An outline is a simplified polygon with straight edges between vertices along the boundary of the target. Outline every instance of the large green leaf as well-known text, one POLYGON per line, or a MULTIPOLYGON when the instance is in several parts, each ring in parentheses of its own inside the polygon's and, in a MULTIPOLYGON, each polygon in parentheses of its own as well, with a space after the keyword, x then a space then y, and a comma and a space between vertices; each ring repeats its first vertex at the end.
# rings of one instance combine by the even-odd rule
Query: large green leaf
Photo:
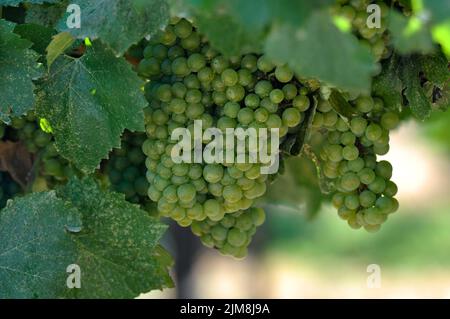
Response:
POLYGON ((405 88, 404 94, 407 100, 412 113, 417 119, 423 120, 429 117, 431 113, 431 103, 426 95, 424 90, 421 85, 420 75, 421 69, 420 65, 415 58, 411 57, 403 59, 403 66, 402 71, 400 75, 405 88))
POLYGON ((441 88, 448 82, 450 81, 450 72, 448 68, 448 62, 444 55, 440 54, 433 54, 435 55, 419 56, 417 61, 419 61, 422 69, 427 79, 433 83, 441 88))
POLYGON ((415 16, 408 18, 392 10, 389 17, 389 29, 392 34, 393 43, 397 51, 403 54, 414 53, 429 53, 433 51, 433 45, 430 31, 427 26, 419 18, 415 16))
POLYGON ((35 24, 20 24, 15 27, 14 32, 20 35, 21 37, 30 41, 33 43, 31 49, 35 51, 41 55, 45 54, 45 50, 47 46, 50 42, 53 36, 56 32, 52 29, 41 25, 35 24))
POLYGON ((42 5, 29 5, 26 11, 25 20, 26 23, 32 23, 54 28, 57 23, 65 13, 67 8, 67 0, 62 1, 62 2, 55 5, 48 6, 42 5))
POLYGON ((22 3, 37 4, 50 3, 48 4, 58 3, 62 1, 60 0, 0 0, 0 6, 17 6, 22 3))
POLYGON ((64 294, 67 275, 66 270, 67 266, 76 262, 76 254, 77 246, 70 234, 70 230, 79 230, 81 226, 80 212, 70 205, 57 197, 53 191, 48 193, 35 193, 23 198, 17 198, 0 213, 0 298, 50 298, 60 296, 64 294))
POLYGON ((74 205, 82 214, 83 230, 76 238, 78 249, 78 258, 77 263, 83 271, 84 277, 82 288, 78 290, 70 290, 67 296, 81 298, 111 298, 136 297, 141 293, 156 289, 160 289, 171 285, 171 281, 167 271, 167 259, 158 244, 167 227, 150 216, 136 205, 128 203, 123 194, 101 191, 93 180, 74 180, 58 191, 58 196, 74 205), (162 264, 158 263, 161 257, 162 264))
POLYGON ((37 61, 39 56, 33 51, 29 49, 33 44, 29 40, 23 39, 18 35, 13 32, 15 24, 0 19, 0 119, 6 122, 8 122, 12 116, 19 116, 31 109, 35 101, 34 92, 33 94, 34 87, 32 80, 38 78, 41 74, 41 68, 37 61))
POLYGON ((383 64, 382 71, 373 81, 373 87, 372 87, 374 95, 381 97, 389 108, 394 109, 400 111, 402 107, 403 99, 402 92, 403 84, 399 76, 400 69, 398 64, 399 58, 394 54, 390 59, 386 60, 383 64))
POLYGON ((52 127, 56 142, 56 146, 61 155, 75 163, 77 167, 86 172, 92 172, 107 155, 112 148, 120 146, 120 136, 124 129, 128 129, 132 131, 144 130, 143 109, 147 104, 140 89, 143 83, 132 70, 130 65, 123 59, 115 57, 113 53, 99 43, 94 42, 93 46, 89 47, 85 55, 78 59, 66 56, 61 56, 53 63, 47 76, 39 88, 38 95, 37 111, 40 116, 47 119, 52 127))
POLYGON ((14 200, 0 213, 0 298, 133 298, 144 292, 173 285, 168 273, 168 268, 172 263, 171 258, 158 243, 167 227, 136 206, 125 201, 124 195, 101 190, 92 179, 82 181, 74 180, 56 192, 36 193, 14 200), (69 289, 66 284, 69 274, 65 271, 69 265, 78 265, 81 272, 80 282, 81 288, 69 289))
POLYGON ((199 30, 206 35, 207 35, 208 39, 214 48, 218 49, 223 54, 228 56, 239 55, 252 52, 258 52, 261 50, 262 34, 251 34, 240 24, 236 22, 234 18, 228 15, 223 15, 205 14, 198 17, 197 22, 199 30))
POLYGON ((169 0, 173 14, 185 16, 186 14, 193 16, 201 32, 206 35, 214 47, 224 54, 229 56, 245 54, 251 52, 258 52, 264 47, 264 43, 268 32, 274 23, 282 23, 294 26, 298 26, 302 25, 308 15, 315 10, 319 9, 328 4, 333 3, 333 0, 308 1, 300 0, 210 0, 206 1, 190 0, 169 0))
POLYGON ((253 11, 248 20, 241 20, 242 13, 252 9, 255 10, 255 0, 244 1, 246 2, 232 0, 228 1, 220 0, 205 1, 187 0, 169 0, 173 14, 183 16, 187 14, 195 19, 197 25, 201 33, 206 35, 212 46, 223 54, 229 56, 233 56, 240 55, 251 52, 259 52, 261 49, 265 33, 263 29, 268 21, 268 17, 265 10, 268 0, 261 1, 258 7, 257 14, 253 11))
POLYGON ((169 11, 168 6, 165 0, 148 0, 145 4, 145 10, 136 7, 132 1, 126 0, 80 0, 76 2, 80 6, 82 14, 81 21, 81 28, 69 28, 66 23, 69 12, 60 21, 58 25, 59 31, 66 31, 72 33, 75 37, 83 39, 87 37, 94 39, 100 38, 112 48, 117 55, 121 55, 133 44, 137 43, 144 37, 148 35, 153 35, 161 28, 167 24, 169 16, 169 11))
POLYGON ((366 92, 370 91, 371 78, 376 70, 375 62, 368 48, 362 46, 352 34, 342 32, 336 28, 327 12, 319 12, 312 15, 303 28, 297 28, 287 25, 280 25, 274 28, 268 38, 265 49, 268 55, 277 61, 287 63, 299 74, 305 77, 317 78, 330 84, 346 90, 366 92))

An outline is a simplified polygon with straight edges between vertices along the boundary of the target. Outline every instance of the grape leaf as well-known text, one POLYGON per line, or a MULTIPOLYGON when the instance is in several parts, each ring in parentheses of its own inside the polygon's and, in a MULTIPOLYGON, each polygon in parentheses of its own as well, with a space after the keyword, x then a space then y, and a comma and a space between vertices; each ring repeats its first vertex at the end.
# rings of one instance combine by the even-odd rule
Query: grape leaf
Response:
POLYGON ((313 1, 291 0, 249 0, 245 1, 235 0, 228 0, 233 11, 233 15, 235 15, 244 26, 253 30, 261 30, 274 23, 279 24, 287 24, 293 26, 301 26, 308 17, 310 15, 314 12, 334 3, 334 0, 319 0, 313 1), (254 14, 257 10, 258 14, 254 14))
POLYGON ((101 190, 92 179, 74 180, 59 190, 32 194, 9 203, 0 214, 0 280, 2 284, 0 291, 0 298, 133 298, 144 292, 173 285, 168 273, 168 268, 172 263, 172 259, 158 243, 166 227, 137 206, 126 201, 123 194, 101 190), (69 289, 66 284, 69 274, 65 271, 69 265, 78 265, 81 272, 80 289, 69 289))
POLYGON ((130 298, 151 290, 171 286, 171 282, 166 266, 171 263, 157 244, 168 227, 159 222, 137 206, 127 202, 123 194, 101 191, 91 178, 83 181, 73 180, 66 186, 57 191, 58 196, 71 203, 82 213, 83 230, 76 238, 78 249, 78 259, 76 263, 80 266, 84 274, 82 289, 68 291, 67 297, 88 298, 130 298), (158 259, 162 258, 161 266, 158 259))
POLYGON ((15 27, 14 32, 20 35, 21 37, 30 41, 33 43, 31 49, 42 55, 44 55, 47 46, 50 42, 55 32, 53 29, 37 24, 20 24, 15 27))
POLYGON ((218 49, 221 53, 228 56, 239 55, 251 52, 260 52, 264 45, 268 31, 274 23, 281 22, 296 26, 301 25, 307 16, 313 11, 333 2, 332 0, 309 1, 293 0, 249 0, 245 1, 235 0, 214 0, 208 1, 186 0, 171 0, 170 3, 173 14, 184 16, 188 15, 193 16, 201 32, 207 36, 214 48, 218 49))
POLYGON ((418 59, 422 70, 427 80, 431 82, 434 86, 431 95, 432 105, 436 108, 443 110, 447 110, 450 106, 450 72, 448 68, 448 62, 443 54, 433 54, 435 55, 419 56, 418 59))
POLYGON ((76 243, 67 230, 80 228, 82 224, 79 211, 57 197, 54 191, 46 193, 34 193, 22 198, 16 198, 13 202, 9 202, 6 208, 0 212, 0 298, 52 298, 62 295, 66 289, 65 284, 67 276, 66 267, 76 261, 76 243))
POLYGON ((450 72, 448 68, 448 62, 443 54, 436 54, 432 55, 420 56, 419 55, 418 60, 425 75, 427 79, 436 85, 442 88, 450 79, 450 72))
POLYGON ((47 50, 47 67, 51 68, 50 67, 57 57, 64 53, 66 49, 68 49, 75 42, 75 38, 69 33, 67 32, 63 32, 54 36, 52 40, 49 44, 46 50, 47 50))
POLYGON ((60 56, 52 65, 48 74, 41 84, 38 90, 38 99, 36 108, 40 117, 47 119, 54 132, 56 146, 62 156, 73 162, 81 170, 88 173, 93 171, 112 148, 120 146, 120 136, 125 128, 134 131, 144 129, 143 109, 147 104, 140 89, 143 84, 142 80, 131 70, 131 66, 123 59, 115 57, 113 53, 98 42, 94 42, 84 55, 77 59, 66 56, 60 56))
POLYGON ((22 3, 37 4, 41 4, 45 3, 54 4, 61 2, 61 0, 0 0, 0 6, 17 6, 22 3))
POLYGON ((251 34, 239 24, 229 15, 205 15, 198 16, 197 22, 199 30, 207 36, 212 46, 227 56, 239 55, 254 52, 258 52, 261 50, 262 34, 251 34))
POLYGON ((376 69, 373 57, 368 49, 360 45, 355 37, 349 33, 343 33, 334 26, 329 15, 325 12, 317 12, 311 16, 303 28, 297 28, 287 25, 279 25, 272 30, 266 43, 265 49, 268 55, 276 61, 288 63, 297 73, 305 77, 317 78, 330 84, 351 91, 368 92, 370 88, 371 78, 376 69))
POLYGON ((419 18, 415 17, 408 18, 403 16, 395 11, 391 11, 389 18, 389 24, 388 28, 392 35, 392 40, 395 47, 398 52, 403 54, 414 53, 430 53, 434 49, 430 32, 426 25, 419 20, 419 18))
POLYGON ((395 55, 392 56, 382 64, 382 72, 378 76, 374 78, 372 87, 374 95, 381 97, 384 101, 388 108, 400 111, 402 107, 403 99, 402 92, 403 84, 399 76, 399 67, 398 62, 399 58, 395 55))
MULTIPOLYGON (((226 56, 233 56, 240 55, 251 52, 258 52, 261 50, 264 37, 264 33, 261 29, 260 25, 254 28, 249 28, 247 23, 242 21, 238 13, 241 8, 237 7, 239 4, 245 8, 255 8, 255 1, 251 0, 243 2, 217 0, 207 1, 181 0, 175 1, 169 1, 172 10, 172 14, 183 16, 187 15, 194 16, 197 27, 202 34, 206 35, 212 46, 226 56)), ((258 9, 259 14, 256 16, 260 17, 266 1, 262 1, 258 9)))
POLYGON ((18 35, 13 32, 15 24, 4 20, 0 20, 0 115, 0 119, 8 123, 11 116, 19 116, 23 114, 33 106, 35 99, 33 91, 34 87, 32 80, 38 78, 41 74, 41 69, 37 61, 39 57, 35 52, 29 49, 33 45, 30 41, 23 39, 18 35))
POLYGON ((69 12, 58 22, 58 30, 62 32, 66 31, 78 38, 84 39, 86 37, 94 39, 101 38, 103 42, 108 44, 117 55, 121 55, 133 44, 137 43, 144 37, 148 35, 152 36, 161 28, 167 24, 169 17, 169 9, 165 0, 147 0, 145 6, 145 10, 136 7, 132 1, 124 0, 80 0, 76 2, 80 6, 82 14, 81 19, 81 28, 68 28, 66 21, 70 14, 69 12))
POLYGON ((32 23, 54 28, 58 21, 60 20, 67 8, 67 4, 66 1, 62 1, 62 2, 55 5, 48 6, 38 5, 29 5, 26 11, 25 20, 26 23, 32 23))
POLYGON ((409 106, 413 115, 418 119, 423 120, 429 117, 431 113, 431 104, 425 93, 424 89, 422 88, 419 75, 421 70, 419 65, 413 57, 408 57, 403 59, 403 67, 400 76, 405 87, 404 95, 408 101, 409 106))

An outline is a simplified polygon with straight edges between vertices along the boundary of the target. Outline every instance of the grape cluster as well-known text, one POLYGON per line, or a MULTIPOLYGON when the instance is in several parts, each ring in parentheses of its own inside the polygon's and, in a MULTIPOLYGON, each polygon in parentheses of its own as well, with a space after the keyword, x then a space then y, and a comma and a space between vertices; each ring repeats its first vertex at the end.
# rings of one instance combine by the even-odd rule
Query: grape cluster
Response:
POLYGON ((56 185, 67 181, 72 176, 77 173, 76 169, 66 160, 59 155, 56 149, 52 135, 43 131, 40 126, 40 121, 32 111, 23 117, 12 119, 11 126, 7 128, 4 138, 9 140, 23 143, 29 152, 40 156, 39 177, 44 178, 48 188, 52 188, 56 185))
POLYGON ((244 258, 247 254, 247 248, 251 241, 252 237, 256 233, 256 228, 264 223, 265 219, 265 214, 264 209, 253 207, 247 210, 228 214, 219 220, 214 220, 209 218, 199 221, 193 221, 191 227, 193 233, 199 237, 204 245, 211 248, 216 248, 224 255, 230 255, 236 258, 244 258))
POLYGON ((397 185, 390 180, 392 175, 392 165, 385 160, 377 161, 377 155, 385 155, 389 149, 389 131, 395 128, 399 122, 399 117, 397 113, 386 108, 382 100, 368 96, 361 96, 350 102, 357 114, 349 120, 345 120, 336 113, 327 100, 320 100, 315 118, 313 123, 316 128, 323 131, 326 139, 321 148, 320 157, 324 176, 331 181, 336 190, 331 201, 338 211, 339 216, 348 222, 353 229, 363 227, 370 232, 377 231, 390 214, 398 210, 398 202, 394 197, 397 192, 397 185))
POLYGON ((8 173, 4 172, 0 172, 0 186, 1 184, 0 193, 0 209, 6 206, 6 204, 7 200, 12 198, 19 194, 21 191, 20 185, 15 182, 10 176, 8 173))
POLYGON ((107 174, 113 190, 120 192, 125 194, 127 200, 133 203, 139 204, 145 208, 149 208, 151 202, 146 194, 149 186, 146 177, 145 156, 142 152, 141 147, 146 138, 145 133, 134 133, 127 131, 122 135, 122 144, 120 148, 113 150, 105 166, 107 174))
POLYGON ((333 13, 334 13, 347 19, 351 24, 353 30, 360 40, 360 42, 367 46, 375 57, 377 61, 388 57, 391 53, 389 48, 387 45, 389 42, 389 33, 386 32, 387 26, 387 17, 389 9, 384 1, 358 0, 339 0, 333 9, 333 13), (367 20, 370 14, 367 11, 367 7, 372 3, 378 5, 380 9, 381 16, 380 27, 370 28, 367 24, 367 20))
MULTIPOLYGON (((261 163, 174 163, 171 157, 171 151, 176 142, 170 138, 174 129, 184 127, 193 132, 193 121, 202 120, 203 131, 214 126, 223 132, 228 128, 277 128, 282 139, 305 119, 304 113, 310 106, 307 89, 294 77, 294 73, 285 65, 275 65, 264 56, 250 54, 240 57, 226 58, 213 49, 187 19, 173 19, 164 31, 149 43, 144 52, 144 58, 138 66, 139 73, 150 80, 145 89, 146 96, 151 105, 146 114, 146 130, 148 138, 142 146, 146 156, 147 178, 150 184, 147 195, 157 203, 159 213, 175 220, 183 227, 192 226, 194 234, 201 234, 204 242, 214 246, 226 254, 241 256, 245 246, 250 242, 252 232, 247 229, 245 241, 230 239, 224 247, 227 228, 220 222, 234 218, 247 220, 255 200, 266 192, 268 176, 261 174, 261 163), (221 228, 224 233, 216 240, 209 230, 221 228)), ((230 230, 230 234, 235 234, 238 230, 230 230)), ((246 144, 246 152, 252 147, 246 144)))

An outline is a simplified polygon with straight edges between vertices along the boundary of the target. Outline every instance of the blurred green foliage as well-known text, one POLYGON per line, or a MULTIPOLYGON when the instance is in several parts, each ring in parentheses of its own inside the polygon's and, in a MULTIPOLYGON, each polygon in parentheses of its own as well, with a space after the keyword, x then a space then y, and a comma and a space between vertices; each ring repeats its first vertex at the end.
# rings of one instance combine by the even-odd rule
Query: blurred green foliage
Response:
POLYGON ((332 263, 336 265, 350 262, 367 264, 374 263, 398 267, 408 266, 408 268, 428 266, 445 267, 450 267, 450 208, 450 203, 444 207, 434 208, 419 212, 403 211, 394 215, 390 221, 376 235, 361 231, 356 231, 348 228, 346 224, 336 216, 331 209, 326 209, 313 221, 307 221, 305 217, 275 208, 269 209, 268 222, 271 240, 268 248, 278 253, 283 252, 294 258, 296 258, 327 267, 332 263))
POLYGON ((433 144, 438 147, 442 149, 450 155, 450 112, 434 112, 428 120, 421 124, 421 129, 424 133, 425 137, 433 144))

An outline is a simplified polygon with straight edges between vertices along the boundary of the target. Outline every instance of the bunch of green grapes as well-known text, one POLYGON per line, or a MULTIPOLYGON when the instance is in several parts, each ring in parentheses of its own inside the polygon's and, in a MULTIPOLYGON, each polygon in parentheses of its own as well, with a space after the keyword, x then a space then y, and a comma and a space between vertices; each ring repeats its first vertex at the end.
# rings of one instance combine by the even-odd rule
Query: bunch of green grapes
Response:
POLYGON ((257 227, 263 224, 265 220, 265 214, 264 209, 253 207, 248 210, 227 214, 219 220, 215 220, 208 217, 203 220, 193 221, 191 227, 193 233, 199 237, 204 245, 211 248, 216 248, 224 255, 230 255, 236 258, 244 258, 247 254, 247 248, 251 241, 252 237, 256 232, 257 227))
POLYGON ((40 120, 31 112, 25 116, 18 118, 13 118, 11 126, 7 128, 5 135, 6 140, 22 142, 30 153, 35 154, 40 163, 38 174, 38 177, 44 178, 48 187, 52 188, 57 184, 65 182, 76 173, 75 168, 66 160, 59 155, 55 147, 53 137, 51 134, 43 131, 40 126, 40 120))
POLYGON ((341 218, 347 221, 352 228, 364 227, 369 232, 377 231, 390 214, 398 209, 399 203, 394 197, 397 192, 397 185, 391 180, 392 174, 392 165, 385 160, 377 161, 377 155, 385 155, 389 149, 389 131, 395 128, 399 122, 399 115, 386 107, 381 99, 367 96, 361 96, 350 102, 358 114, 350 119, 346 120, 338 115, 327 100, 320 100, 314 120, 312 125, 321 131, 325 137, 325 141, 321 147, 320 156, 324 176, 332 182, 335 192, 332 198, 332 202, 341 218))
POLYGON ((384 1, 358 0, 339 0, 337 5, 333 9, 333 13, 334 13, 347 19, 351 24, 353 30, 363 44, 367 45, 367 46, 375 57, 377 61, 388 57, 391 53, 388 46, 389 40, 388 32, 386 32, 387 26, 387 17, 389 12, 389 8, 384 1), (371 12, 367 13, 367 7, 371 4, 375 4, 379 6, 380 10, 380 27, 370 28, 367 24, 367 20, 371 12))
POLYGON ((4 172, 0 172, 0 209, 5 207, 6 205, 7 200, 8 200, 14 197, 20 193, 21 191, 20 185, 13 180, 8 173, 4 172))
MULTIPOLYGON (((290 130, 294 130, 305 118, 304 113, 310 106, 307 89, 294 77, 294 73, 285 65, 275 65, 264 56, 250 54, 240 57, 226 58, 213 49, 187 19, 173 19, 164 31, 144 49, 144 58, 138 67, 139 73, 151 80, 146 86, 146 96, 151 105, 146 114, 146 130, 148 138, 142 146, 146 156, 147 178, 150 184, 147 195, 157 203, 160 214, 176 220, 179 225, 186 227, 203 221, 208 224, 217 223, 230 216, 243 215, 266 192, 268 175, 261 174, 261 163, 219 163, 215 164, 197 163, 175 163, 171 157, 172 148, 178 141, 171 140, 171 134, 177 127, 188 128, 192 133, 194 120, 202 120, 203 131, 214 126, 224 132, 228 128, 258 128, 278 129, 280 137, 284 138, 290 130)), ((239 244, 233 249, 221 249, 225 254, 241 256, 243 249, 239 244)), ((245 245, 249 244, 251 235, 247 234, 249 238, 245 241, 245 245)), ((214 246, 220 250, 222 246, 217 242, 214 246)), ((246 155, 252 146, 247 144, 246 155)), ((270 136, 266 139, 270 146, 270 136)))
POLYGON ((113 190, 120 192, 125 194, 127 200, 133 203, 139 204, 146 208, 150 206, 151 202, 147 195, 149 185, 145 176, 146 175, 145 156, 142 152, 142 145, 146 139, 145 133, 134 133, 127 131, 122 135, 122 144, 120 148, 113 150, 106 164, 106 171, 113 190))

